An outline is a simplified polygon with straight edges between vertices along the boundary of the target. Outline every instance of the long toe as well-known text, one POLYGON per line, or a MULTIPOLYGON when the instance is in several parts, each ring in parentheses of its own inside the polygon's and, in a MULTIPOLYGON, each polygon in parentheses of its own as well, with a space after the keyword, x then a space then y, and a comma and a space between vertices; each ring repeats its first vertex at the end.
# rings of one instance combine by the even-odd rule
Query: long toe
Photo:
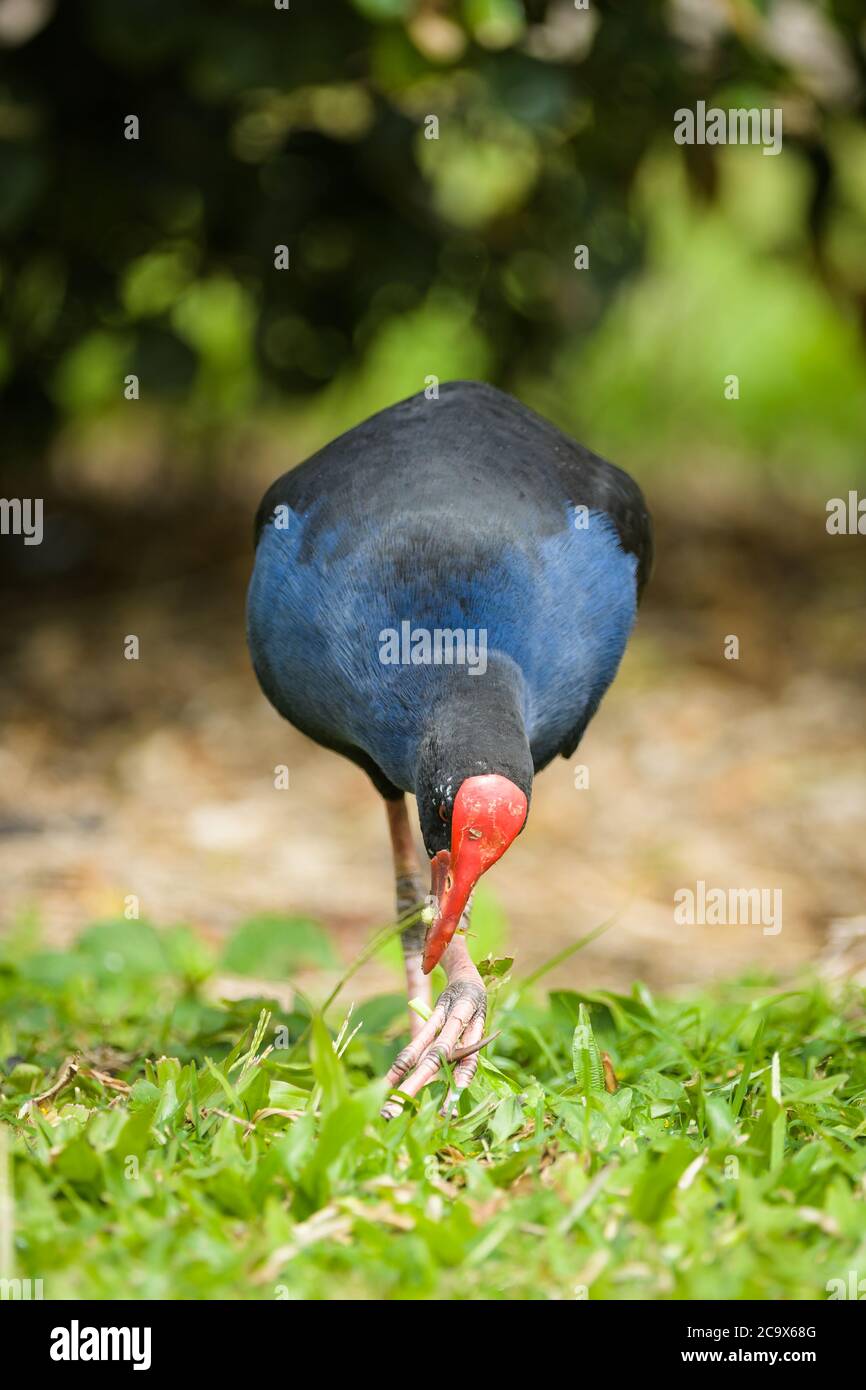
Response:
POLYGON ((434 1011, 421 1033, 397 1057, 388 1074, 389 1085, 399 1088, 399 1095, 392 1097, 382 1109, 382 1116, 387 1119, 393 1118, 402 1111, 404 1097, 413 1097, 435 1078, 444 1061, 450 1064, 456 1062, 447 1104, 453 1109, 455 1099, 474 1077, 478 1064, 478 1045, 482 1039, 487 1006, 486 994, 479 977, 452 981, 441 994, 434 1011))

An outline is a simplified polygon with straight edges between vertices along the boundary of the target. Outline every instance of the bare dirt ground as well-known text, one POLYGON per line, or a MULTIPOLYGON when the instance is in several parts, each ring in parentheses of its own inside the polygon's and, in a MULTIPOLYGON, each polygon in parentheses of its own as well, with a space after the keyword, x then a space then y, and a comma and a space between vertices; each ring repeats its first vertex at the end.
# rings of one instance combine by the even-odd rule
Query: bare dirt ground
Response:
MULTIPOLYGON (((866 760, 863 713, 862 567, 856 538, 827 538, 820 518, 778 517, 768 535, 737 517, 698 522, 671 503, 658 521, 660 563, 623 669, 573 760, 556 762, 537 781, 528 829, 487 881, 509 921, 510 944, 523 974, 610 916, 613 928, 549 978, 571 986, 628 988, 635 977, 665 989, 757 969, 784 975, 819 956, 832 923, 866 913, 866 760), (782 931, 769 935, 760 925, 678 926, 673 917, 673 894, 702 880, 710 887, 782 889, 782 931), (740 638, 739 661, 723 657, 728 634, 740 638), (589 788, 575 788, 575 766, 589 768, 589 788)), ((362 773, 296 734, 264 703, 249 667, 242 634, 248 517, 222 516, 192 544, 188 521, 94 522, 101 539, 85 582, 16 590, 7 607, 0 757, 0 932, 32 918, 48 942, 62 943, 87 923, 121 915, 128 894, 139 897, 141 915, 158 925, 187 921, 215 942, 257 911, 283 912, 321 919, 346 962, 393 912, 389 855, 383 807, 362 773), (140 637, 140 660, 123 659, 127 634, 140 637), (289 790, 274 789, 275 765, 289 768, 289 790)), ((357 977, 357 996, 395 985, 391 968, 375 961, 357 977)))

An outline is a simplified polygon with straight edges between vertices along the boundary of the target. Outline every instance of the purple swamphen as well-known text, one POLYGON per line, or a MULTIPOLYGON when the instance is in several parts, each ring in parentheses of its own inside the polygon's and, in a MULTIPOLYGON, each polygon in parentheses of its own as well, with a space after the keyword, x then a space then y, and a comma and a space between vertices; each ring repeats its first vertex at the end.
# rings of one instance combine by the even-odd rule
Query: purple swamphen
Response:
MULTIPOLYGON (((436 1075, 443 1057, 453 1063, 453 1085, 458 1094, 475 1076, 486 1011, 485 989, 464 942, 474 884, 514 841, 526 822, 534 774, 557 756, 571 756, 618 669, 652 560, 652 525, 641 491, 627 474, 581 446, 513 398, 483 383, 451 382, 432 400, 421 394, 392 406, 350 430, 270 486, 257 513, 255 565, 248 596, 248 639, 256 674, 268 699, 299 731, 362 766, 385 801, 393 849, 398 914, 424 899, 404 797, 414 793, 432 876, 430 909, 402 934, 409 992, 430 1002, 429 973, 441 959, 448 981, 427 1023, 412 1015, 412 1038, 393 1063, 388 1081, 413 1096, 436 1075)), ((401 1101, 392 1098, 382 1113, 397 1114, 401 1101)))

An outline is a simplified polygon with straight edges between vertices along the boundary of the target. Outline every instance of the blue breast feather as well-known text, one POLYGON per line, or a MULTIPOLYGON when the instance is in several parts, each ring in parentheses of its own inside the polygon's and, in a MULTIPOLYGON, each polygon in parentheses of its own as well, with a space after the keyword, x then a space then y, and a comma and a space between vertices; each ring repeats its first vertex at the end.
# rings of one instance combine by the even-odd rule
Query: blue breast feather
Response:
POLYGON ((488 661, 496 651, 509 656, 523 672, 525 726, 537 763, 552 755, 595 707, 614 677, 635 618, 637 558, 622 550, 614 525, 604 512, 592 511, 586 529, 575 528, 571 514, 564 515, 562 531, 524 544, 504 544, 473 573, 448 573, 440 535, 420 524, 407 551, 407 537, 389 533, 388 522, 352 535, 344 525, 317 531, 314 547, 303 543, 312 517, 289 513, 285 528, 267 523, 260 539, 248 599, 248 638, 255 668, 266 694, 279 711, 314 738, 364 749, 396 785, 412 789, 417 745, 430 707, 448 674, 447 666, 387 665, 380 660, 380 633, 408 619, 414 627, 486 629, 488 661))

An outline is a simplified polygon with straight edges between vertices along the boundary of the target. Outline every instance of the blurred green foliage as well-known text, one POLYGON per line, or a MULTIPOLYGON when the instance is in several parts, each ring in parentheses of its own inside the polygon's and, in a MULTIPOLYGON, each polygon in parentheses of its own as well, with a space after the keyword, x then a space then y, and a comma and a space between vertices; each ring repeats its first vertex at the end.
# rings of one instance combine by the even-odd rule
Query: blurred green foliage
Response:
POLYGON ((227 971, 283 981, 288 974, 304 966, 336 967, 338 963, 330 939, 315 922, 302 919, 281 917, 277 915, 262 915, 249 920, 241 926, 226 947, 223 963, 227 971))
POLYGON ((860 0, 833 0, 816 7, 748 0, 594 0, 583 10, 568 0, 292 0, 288 10, 264 0, 21 2, 17 23, 0 13, 0 237, 0 365, 6 444, 15 460, 42 459, 58 431, 159 420, 178 457, 228 455, 243 424, 292 417, 288 462, 373 410, 423 388, 426 377, 482 376, 518 393, 601 449, 679 467, 694 444, 746 462, 823 464, 842 476, 859 462, 866 415, 866 263, 861 255, 866 225, 865 59, 860 0), (769 159, 756 147, 675 146, 674 111, 698 102, 783 108, 784 151, 769 159), (141 395, 132 415, 122 387, 126 373, 139 376, 141 395), (733 410, 722 394, 727 373, 740 375, 741 398, 733 410), (589 269, 575 269, 575 246, 589 247, 589 269), (275 268, 275 247, 289 247, 289 269, 275 268), (138 117, 138 139, 124 138, 128 116, 138 117))

